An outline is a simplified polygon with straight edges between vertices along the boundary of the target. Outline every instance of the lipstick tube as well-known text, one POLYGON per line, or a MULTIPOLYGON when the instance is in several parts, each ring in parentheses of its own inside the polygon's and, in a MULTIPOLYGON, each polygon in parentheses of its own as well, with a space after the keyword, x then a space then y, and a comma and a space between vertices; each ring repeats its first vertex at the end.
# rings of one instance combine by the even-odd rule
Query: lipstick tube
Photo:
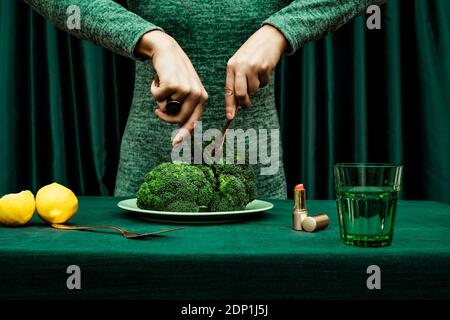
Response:
POLYGON ((321 215, 305 217, 302 223, 302 227, 304 231, 311 232, 318 231, 326 228, 329 224, 329 219, 328 215, 324 214, 319 214, 321 215))
POLYGON ((302 224, 304 219, 308 214, 306 207, 306 191, 303 184, 298 184, 294 189, 294 198, 293 221, 293 229, 297 231, 302 231, 302 224))

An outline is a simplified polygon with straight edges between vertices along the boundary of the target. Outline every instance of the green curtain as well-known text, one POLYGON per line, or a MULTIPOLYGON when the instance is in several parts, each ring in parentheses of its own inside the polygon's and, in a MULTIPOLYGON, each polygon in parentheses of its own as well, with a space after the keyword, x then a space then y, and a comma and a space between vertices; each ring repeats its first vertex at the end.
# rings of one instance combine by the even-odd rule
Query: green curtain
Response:
POLYGON ((132 62, 94 45, 77 39, 61 31, 29 8, 24 2, 13 0, 1 0, 0 5, 0 120, 0 164, 3 170, 0 175, 0 194, 28 188, 35 191, 41 186, 54 181, 67 185, 80 195, 112 194, 118 161, 120 139, 131 102, 134 72, 132 62))
MULTIPOLYGON (((281 122, 288 187, 300 182, 307 184, 310 198, 333 198, 333 178, 332 165, 337 162, 397 162, 405 164, 403 197, 410 199, 428 199, 450 203, 450 0, 388 0, 382 11, 382 30, 367 30, 363 16, 323 39, 307 45, 295 55, 283 58, 277 71, 277 99, 281 122)), ((0 194, 29 189, 35 191, 42 185, 54 181, 67 185, 80 195, 109 195, 113 191, 121 138, 132 97, 134 71, 132 62, 93 45, 79 40, 58 30, 19 0, 1 0, 0 5, 0 165, 0 194)))

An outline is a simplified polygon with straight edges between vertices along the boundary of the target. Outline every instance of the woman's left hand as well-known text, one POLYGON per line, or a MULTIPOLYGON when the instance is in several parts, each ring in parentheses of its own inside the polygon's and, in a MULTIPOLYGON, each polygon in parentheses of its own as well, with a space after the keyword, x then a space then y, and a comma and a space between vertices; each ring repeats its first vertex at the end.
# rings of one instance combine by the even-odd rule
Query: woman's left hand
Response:
POLYGON ((251 98, 257 94, 259 88, 265 86, 269 82, 270 74, 275 68, 281 56, 288 46, 288 42, 281 32, 269 25, 264 25, 249 38, 229 60, 227 66, 226 85, 225 92, 226 114, 228 119, 234 118, 237 106, 247 107, 251 107, 251 98))

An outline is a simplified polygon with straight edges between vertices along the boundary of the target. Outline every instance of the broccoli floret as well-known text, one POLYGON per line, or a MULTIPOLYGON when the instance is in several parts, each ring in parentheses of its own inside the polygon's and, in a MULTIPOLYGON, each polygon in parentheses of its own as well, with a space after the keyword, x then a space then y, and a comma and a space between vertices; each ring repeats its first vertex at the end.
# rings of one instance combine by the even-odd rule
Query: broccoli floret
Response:
POLYGON ((213 167, 218 183, 218 188, 217 193, 211 202, 209 210, 212 211, 232 211, 244 209, 248 203, 254 200, 256 196, 256 177, 250 166, 246 165, 216 164, 213 167))
POLYGON ((198 212, 200 206, 208 206, 213 196, 213 186, 200 168, 182 163, 162 163, 147 174, 143 183, 137 192, 137 205, 139 208, 163 211, 175 211, 198 212))
POLYGON ((222 175, 230 175, 235 177, 242 181, 245 187, 245 191, 248 197, 248 203, 256 199, 256 176, 254 172, 250 166, 245 164, 239 165, 241 164, 215 164, 214 169, 217 177, 220 177, 222 175))
POLYGON ((219 192, 227 198, 233 208, 244 208, 249 201, 248 195, 247 195, 243 181, 238 178, 234 176, 228 175, 221 175, 218 177, 219 187, 219 192))
POLYGON ((202 164, 201 165, 197 165, 198 168, 201 169, 207 179, 211 184, 214 190, 217 188, 217 180, 215 176, 214 172, 211 166, 202 164))

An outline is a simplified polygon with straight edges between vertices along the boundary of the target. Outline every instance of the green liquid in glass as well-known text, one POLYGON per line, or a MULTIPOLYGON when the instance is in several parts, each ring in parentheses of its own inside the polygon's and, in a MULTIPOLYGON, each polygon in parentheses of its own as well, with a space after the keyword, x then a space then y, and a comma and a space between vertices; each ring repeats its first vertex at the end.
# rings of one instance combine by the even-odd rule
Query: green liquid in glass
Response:
POLYGON ((378 247, 389 246, 392 241, 396 211, 396 207, 399 191, 393 191, 391 186, 387 188, 381 187, 343 187, 337 195, 337 201, 340 224, 340 234, 342 239, 345 244, 364 247, 378 247))

